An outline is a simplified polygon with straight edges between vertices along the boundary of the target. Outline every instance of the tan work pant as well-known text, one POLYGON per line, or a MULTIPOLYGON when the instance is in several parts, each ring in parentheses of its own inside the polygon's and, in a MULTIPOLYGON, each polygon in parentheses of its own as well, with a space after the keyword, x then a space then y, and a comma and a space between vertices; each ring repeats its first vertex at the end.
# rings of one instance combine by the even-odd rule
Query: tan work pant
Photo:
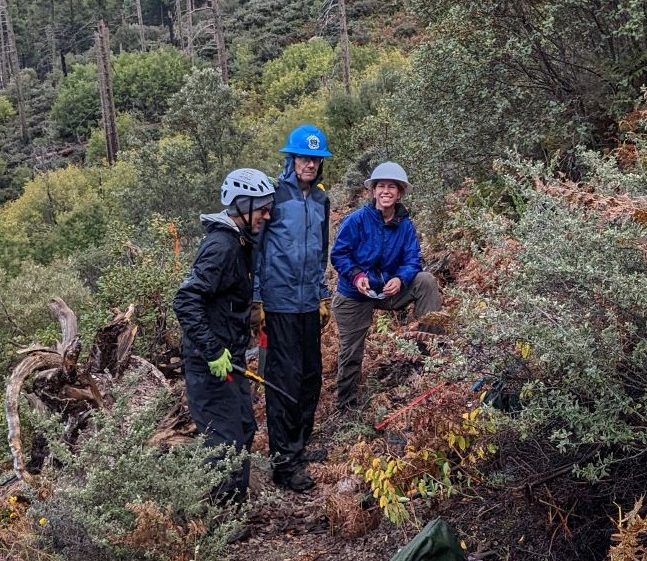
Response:
POLYGON ((338 408, 346 408, 356 405, 366 335, 372 323, 374 309, 391 310, 400 310, 413 302, 415 317, 419 318, 430 312, 441 310, 441 299, 437 281, 431 273, 419 272, 409 287, 392 297, 381 300, 358 301, 335 292, 332 301, 332 309, 338 326, 340 345, 337 379, 338 408))

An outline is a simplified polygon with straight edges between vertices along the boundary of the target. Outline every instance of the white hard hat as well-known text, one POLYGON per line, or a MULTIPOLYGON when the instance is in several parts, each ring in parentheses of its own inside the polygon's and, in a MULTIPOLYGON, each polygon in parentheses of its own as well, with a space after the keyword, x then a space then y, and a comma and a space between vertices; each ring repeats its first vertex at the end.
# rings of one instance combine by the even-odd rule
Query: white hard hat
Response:
POLYGON ((256 198, 274 196, 275 190, 272 181, 261 171, 250 168, 242 168, 230 172, 225 179, 221 187, 221 201, 224 206, 230 206, 236 197, 251 197, 256 198))
POLYGON ((399 164, 388 161, 378 165, 373 171, 370 178, 365 181, 364 184, 366 188, 371 188, 376 183, 381 180, 392 180, 402 184, 405 190, 411 189, 412 185, 409 183, 407 175, 404 169, 399 164))

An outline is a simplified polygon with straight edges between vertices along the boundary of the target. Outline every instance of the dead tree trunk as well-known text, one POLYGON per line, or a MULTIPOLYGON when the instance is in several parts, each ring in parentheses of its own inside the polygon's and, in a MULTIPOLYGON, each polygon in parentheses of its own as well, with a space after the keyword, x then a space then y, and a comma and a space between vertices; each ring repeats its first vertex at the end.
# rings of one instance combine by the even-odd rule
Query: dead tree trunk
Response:
POLYGON ((340 18, 340 42, 342 58, 342 74, 344 87, 346 94, 350 94, 350 53, 348 31, 346 13, 345 0, 338 0, 339 4, 340 18))
POLYGON ((55 5, 53 0, 50 0, 50 21, 47 27, 46 31, 48 38, 48 44, 50 51, 51 62, 51 66, 52 72, 56 68, 58 61, 58 56, 56 38, 56 20, 55 5))
POLYGON ((228 84, 228 76, 227 55, 224 34, 224 27, 221 8, 220 4, 220 0, 212 0, 214 38, 217 50, 218 64, 222 74, 222 79, 224 84, 228 84))
POLYGON ((0 12, 0 88, 3 89, 7 87, 10 79, 10 74, 8 56, 5 39, 5 33, 2 14, 0 12))
POLYGON ((184 47, 183 30, 182 21, 181 0, 175 0, 175 10, 176 34, 179 48, 183 51, 184 47))
POLYGON ((6 31, 6 48, 8 52, 9 72, 10 76, 14 78, 16 89, 16 93, 19 117, 23 142, 26 144, 30 142, 30 135, 26 115, 25 101, 22 82, 20 74, 20 68, 14 32, 8 5, 8 0, 0 0, 0 30, 6 31))
POLYGON ((193 0, 186 0, 187 12, 187 51, 190 58, 192 65, 194 62, 193 32, 193 0))
POLYGON ((97 55, 98 74, 104 131, 106 140, 106 152, 109 165, 113 165, 116 159, 116 155, 119 149, 113 93, 110 54, 109 31, 103 20, 100 20, 97 26, 97 30, 95 36, 95 43, 97 55))
POLYGON ((141 0, 135 0, 138 21, 138 25, 140 40, 141 50, 145 52, 145 38, 143 18, 142 10, 141 5, 141 0))

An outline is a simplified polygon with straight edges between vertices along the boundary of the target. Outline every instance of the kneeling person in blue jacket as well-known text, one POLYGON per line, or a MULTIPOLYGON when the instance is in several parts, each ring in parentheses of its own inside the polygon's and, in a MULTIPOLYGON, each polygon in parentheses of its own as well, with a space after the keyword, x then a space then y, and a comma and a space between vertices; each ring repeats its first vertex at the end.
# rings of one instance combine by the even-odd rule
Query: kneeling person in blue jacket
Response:
MULTIPOLYGON (((245 367, 245 352, 250 338, 250 315, 253 291, 253 263, 252 250, 264 222, 269 219, 274 201, 274 187, 266 175, 258 170, 246 168, 230 172, 221 187, 221 200, 226 209, 218 214, 204 214, 200 217, 206 231, 189 275, 179 288, 173 306, 183 332, 183 354, 187 396, 191 415, 201 433, 206 434, 206 446, 235 445, 237 450, 250 449, 257 426, 254 418, 249 380, 237 375, 226 381, 234 363, 245 367)), ((214 492, 217 499, 235 498, 241 500, 245 499, 249 478, 249 461, 240 472, 214 492)), ((211 461, 216 462, 223 456, 216 456, 211 461)))
MULTIPOLYGON (((338 408, 344 410, 357 406, 358 390, 366 335, 371 325, 374 309, 399 310, 414 302, 414 315, 419 318, 442 307, 437 281, 431 273, 422 271, 421 251, 415 228, 400 200, 406 191, 411 188, 406 172, 399 164, 386 162, 377 166, 365 184, 372 196, 372 201, 346 217, 340 226, 331 254, 331 261, 338 274, 337 290, 332 300, 332 309, 339 331, 340 345, 337 380, 338 408)), ((432 326, 422 325, 421 330, 432 331, 432 326)))

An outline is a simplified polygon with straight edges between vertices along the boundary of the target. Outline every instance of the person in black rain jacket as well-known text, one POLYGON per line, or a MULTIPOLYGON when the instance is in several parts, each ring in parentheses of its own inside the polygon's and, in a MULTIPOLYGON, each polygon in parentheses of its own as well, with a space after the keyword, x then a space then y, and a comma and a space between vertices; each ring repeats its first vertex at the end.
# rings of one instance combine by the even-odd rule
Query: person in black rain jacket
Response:
MULTIPOLYGON (((253 263, 252 252, 257 235, 270 215, 274 199, 274 186, 266 175, 258 170, 246 168, 230 172, 221 188, 221 199, 226 210, 216 214, 205 214, 200 217, 206 231, 189 275, 179 288, 173 306, 183 332, 183 354, 187 396, 191 415, 201 433, 205 434, 207 446, 235 445, 236 449, 250 448, 257 427, 253 413, 249 381, 241 376, 229 376, 233 363, 245 367, 245 352, 250 338, 250 314, 253 290, 253 263)), ((249 462, 245 462, 241 471, 213 492, 218 499, 244 499, 249 481, 249 462)), ((224 456, 220 453, 211 459, 215 463, 224 456)))

